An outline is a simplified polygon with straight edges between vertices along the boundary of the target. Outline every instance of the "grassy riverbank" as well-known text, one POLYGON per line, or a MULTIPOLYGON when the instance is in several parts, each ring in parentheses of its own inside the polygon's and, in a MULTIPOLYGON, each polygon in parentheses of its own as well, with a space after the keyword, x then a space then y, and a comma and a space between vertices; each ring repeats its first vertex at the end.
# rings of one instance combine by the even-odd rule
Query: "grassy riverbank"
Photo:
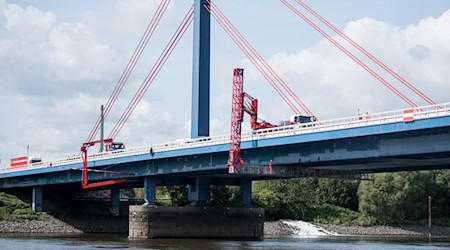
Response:
POLYGON ((39 234, 68 233, 121 233, 126 234, 128 230, 128 218, 122 217, 99 216, 91 217, 85 217, 81 216, 75 217, 63 217, 53 216, 43 212, 33 212, 30 205, 20 200, 14 196, 3 193, 0 193, 0 233, 35 233, 39 234))
POLYGON ((43 220, 48 219, 51 217, 45 213, 41 212, 33 212, 30 205, 20 200, 14 196, 3 193, 0 193, 0 220, 6 221, 19 220, 43 220))

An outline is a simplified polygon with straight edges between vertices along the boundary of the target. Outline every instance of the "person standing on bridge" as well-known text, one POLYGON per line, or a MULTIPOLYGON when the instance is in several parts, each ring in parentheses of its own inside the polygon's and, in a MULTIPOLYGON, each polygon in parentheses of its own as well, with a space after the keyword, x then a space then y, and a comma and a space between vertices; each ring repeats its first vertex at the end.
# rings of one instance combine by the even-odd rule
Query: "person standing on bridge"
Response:
POLYGON ((362 120, 362 117, 363 119, 361 112, 360 114, 360 110, 358 107, 357 112, 357 114, 358 120, 362 120))
POLYGON ((369 115, 367 111, 366 114, 366 119, 371 119, 371 115, 370 114, 369 115))

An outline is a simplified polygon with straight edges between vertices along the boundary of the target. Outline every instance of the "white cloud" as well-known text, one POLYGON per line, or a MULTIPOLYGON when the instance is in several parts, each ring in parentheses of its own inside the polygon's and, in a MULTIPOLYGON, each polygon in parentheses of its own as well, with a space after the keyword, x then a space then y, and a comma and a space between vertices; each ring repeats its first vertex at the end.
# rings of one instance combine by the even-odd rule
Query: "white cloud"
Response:
POLYGON ((14 90, 26 95, 47 95, 55 98, 68 96, 77 91, 89 92, 103 90, 106 82, 112 79, 111 72, 119 68, 119 61, 126 58, 117 53, 107 44, 97 40, 92 34, 86 31, 83 23, 59 23, 52 12, 44 12, 30 6, 22 8, 14 4, 4 4, 3 9, 3 17, 5 21, 3 33, 3 38, 0 43, 1 71, 2 87, 14 90))
POLYGON ((215 135, 219 135, 228 134, 230 130, 230 125, 219 119, 216 118, 212 118, 210 122, 210 134, 215 135))
MULTIPOLYGON (((152 17, 160 2, 160 1, 125 0, 119 0, 99 11, 88 11, 84 13, 82 17, 83 23, 89 24, 88 25, 87 29, 93 30, 98 33, 99 36, 111 37, 133 35, 136 33, 142 33, 144 28, 143 24, 147 24, 152 17)), ((172 7, 173 8, 174 3, 171 3, 168 8, 168 13, 172 7)), ((166 16, 162 21, 164 23, 167 18, 166 16)))
MULTIPOLYGON (((371 112, 407 107, 405 103, 355 63, 327 41, 323 40, 312 47, 301 51, 296 54, 279 53, 271 57, 269 61, 285 78, 309 107, 320 117, 327 118, 334 118, 345 115, 355 115, 358 109, 371 112)), ((450 89, 448 82, 450 75, 448 68, 450 64, 450 36, 447 30, 450 25, 450 10, 436 18, 428 18, 423 20, 417 25, 410 25, 405 28, 400 28, 392 24, 386 23, 369 18, 365 18, 348 23, 344 32, 393 69, 437 102, 443 102, 448 101, 448 93, 450 89)), ((424 101, 420 100, 399 83, 361 55, 354 53, 398 89, 402 91, 419 105, 427 105, 424 101)), ((277 112, 273 109, 271 113, 277 112)))
POLYGON ((25 9, 21 8, 17 5, 11 4, 4 10, 4 14, 7 20, 4 26, 6 29, 10 30, 14 28, 26 27, 41 28, 50 28, 54 24, 55 20, 55 16, 51 11, 44 12, 31 6, 26 7, 25 9))
MULTIPOLYGON (((103 37, 108 31, 118 37, 136 33, 140 36, 154 11, 158 2, 152 1, 118 1, 112 8, 98 12, 85 13, 83 18, 73 23, 60 22, 54 12, 41 10, 32 6, 23 7, 0 0, 0 99, 3 103, 0 109, 1 113, 2 127, 0 146, 0 158, 7 159, 24 153, 18 149, 30 144, 36 154, 42 155, 44 159, 62 157, 77 150, 91 129, 98 115, 100 103, 105 103, 130 53, 129 48, 122 52, 123 47, 113 48, 108 40, 103 37), (9 103, 12 107, 4 107, 4 103, 9 103)), ((160 141, 171 132, 174 122, 171 114, 166 111, 151 107, 148 103, 142 102, 128 123, 123 137, 145 142, 151 133, 158 135, 153 141, 160 141), (144 133, 133 133, 136 131, 144 131, 144 133)), ((117 104, 117 110, 126 106, 129 99, 123 98, 132 96, 131 90, 123 94, 117 104)), ((130 79, 132 87, 143 81, 130 79)), ((118 119, 117 112, 110 117, 118 119)), ((133 36, 133 47, 136 42, 133 36)))

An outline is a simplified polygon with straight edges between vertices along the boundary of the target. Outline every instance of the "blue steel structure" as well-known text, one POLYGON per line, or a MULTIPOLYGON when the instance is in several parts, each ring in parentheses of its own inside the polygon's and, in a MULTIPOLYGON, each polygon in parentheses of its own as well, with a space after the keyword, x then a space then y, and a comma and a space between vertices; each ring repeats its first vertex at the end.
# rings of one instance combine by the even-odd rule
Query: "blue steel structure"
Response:
MULTIPOLYGON (((293 169, 299 168, 308 169, 377 172, 402 171, 430 169, 450 169, 450 114, 443 116, 417 120, 413 122, 398 122, 301 134, 273 137, 244 141, 242 145, 242 157, 247 164, 264 168, 272 161, 274 166, 286 166, 293 169)), ((249 207, 251 200, 251 181, 260 179, 285 178, 277 175, 263 175, 248 173, 240 175, 229 175, 227 163, 229 143, 144 153, 93 161, 88 162, 88 168, 102 170, 133 173, 134 175, 121 175, 98 172, 89 172, 89 180, 98 181, 119 178, 128 178, 127 182, 115 187, 145 187, 145 202, 150 204, 155 202, 157 185, 190 184, 189 196, 193 206, 209 201, 209 185, 241 185, 242 204, 249 207)), ((41 203, 42 189, 37 187, 80 190, 81 170, 81 162, 67 165, 47 167, 0 173, 0 190, 20 188, 33 188, 33 195, 37 204, 41 203)))
MULTIPOLYGON (((194 13, 193 58, 192 85, 192 101, 191 124, 191 138, 205 137, 209 136, 210 108, 210 14, 203 5, 208 4, 206 0, 194 0, 194 13)), ((189 185, 189 202, 193 205, 197 205, 206 199, 209 200, 209 196, 210 192, 209 187, 209 180, 206 178, 197 178, 194 183, 189 185)))
MULTIPOLYGON (((419 170, 439 168, 443 169, 450 168, 450 115, 420 120, 409 123, 401 122, 337 130, 277 137, 247 141, 242 142, 242 156, 246 164, 263 166, 267 166, 272 159, 273 166, 282 165, 290 165, 298 167, 325 169, 338 169, 346 171, 360 170, 370 172, 383 172, 409 170, 419 170)), ((135 175, 89 172, 89 179, 93 181, 126 177, 133 183, 133 179, 139 179, 145 177, 159 176, 160 182, 176 183, 184 181, 172 181, 177 178, 183 179, 201 175, 230 179, 240 178, 240 175, 232 175, 226 174, 229 143, 215 145, 178 149, 127 156, 119 156, 115 158, 89 161, 88 168, 130 173, 135 175)), ((38 168, 24 168, 18 171, 0 172, 0 189, 46 185, 68 184, 73 183, 79 186, 81 178, 81 162, 72 164, 57 166, 46 166, 38 168)), ((253 180, 260 177, 249 175, 253 180)))
POLYGON ((42 210, 43 200, 43 196, 42 187, 40 186, 34 186, 32 189, 32 210, 35 211, 40 211, 42 210))
POLYGON ((194 0, 194 30, 193 53, 192 98, 191 127, 191 137, 194 138, 209 136, 210 108, 210 13, 203 6, 204 4, 208 4, 206 0, 194 0))

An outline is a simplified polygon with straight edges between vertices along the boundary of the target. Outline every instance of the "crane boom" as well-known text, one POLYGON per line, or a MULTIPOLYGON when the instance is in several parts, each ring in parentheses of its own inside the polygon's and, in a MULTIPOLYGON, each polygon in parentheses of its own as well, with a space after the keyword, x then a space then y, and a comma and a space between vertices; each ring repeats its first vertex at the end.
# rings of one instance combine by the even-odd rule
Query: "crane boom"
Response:
POLYGON ((241 139, 242 125, 244 113, 250 114, 250 123, 253 130, 276 127, 278 126, 258 118, 258 100, 243 91, 243 74, 244 70, 236 67, 233 71, 232 103, 230 142, 230 147, 228 163, 228 171, 230 174, 239 173, 240 165, 244 164, 241 158, 241 139))
POLYGON ((241 140, 241 130, 243 118, 243 69, 235 68, 233 71, 233 77, 232 98, 231 125, 230 140, 230 147, 228 165, 228 172, 231 174, 236 173, 238 170, 237 166, 241 164, 240 150, 241 140))
MULTIPOLYGON (((87 166, 88 156, 87 151, 89 147, 93 146, 98 143, 112 143, 113 139, 109 138, 107 139, 98 140, 96 141, 86 142, 81 146, 82 160, 83 158, 82 176, 81 185, 83 189, 99 187, 116 184, 126 182, 126 179, 122 178, 118 179, 104 181, 92 183, 88 183, 88 171, 87 166)), ((117 174, 121 174, 123 173, 119 173, 117 174)), ((112 173, 111 171, 108 172, 112 173)))

